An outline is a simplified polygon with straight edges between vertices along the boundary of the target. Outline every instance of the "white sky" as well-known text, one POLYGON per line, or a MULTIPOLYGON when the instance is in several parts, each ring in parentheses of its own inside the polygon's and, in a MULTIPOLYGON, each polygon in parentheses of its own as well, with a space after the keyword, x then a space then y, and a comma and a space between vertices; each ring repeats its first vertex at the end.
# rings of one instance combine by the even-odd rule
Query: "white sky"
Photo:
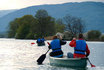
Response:
POLYGON ((45 4, 57 4, 69 2, 75 2, 88 1, 93 1, 100 2, 104 2, 104 0, 0 0, 0 10, 14 9, 18 9, 30 6, 38 5, 45 4))

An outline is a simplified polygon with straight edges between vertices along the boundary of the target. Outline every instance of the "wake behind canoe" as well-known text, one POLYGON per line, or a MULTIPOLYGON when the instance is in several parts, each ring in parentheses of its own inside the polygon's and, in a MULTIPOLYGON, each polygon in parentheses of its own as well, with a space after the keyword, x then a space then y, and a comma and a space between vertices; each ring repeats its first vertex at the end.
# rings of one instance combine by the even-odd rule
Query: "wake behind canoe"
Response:
POLYGON ((87 65, 87 59, 89 58, 61 58, 49 57, 50 65, 54 66, 58 66, 69 67, 75 67, 78 68, 76 67, 81 68, 85 68, 87 65))

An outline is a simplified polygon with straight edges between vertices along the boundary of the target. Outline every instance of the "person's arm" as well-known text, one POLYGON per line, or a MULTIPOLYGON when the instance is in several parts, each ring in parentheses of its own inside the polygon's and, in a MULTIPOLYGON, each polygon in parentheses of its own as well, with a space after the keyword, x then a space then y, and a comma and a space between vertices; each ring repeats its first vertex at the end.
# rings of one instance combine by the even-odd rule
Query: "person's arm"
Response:
POLYGON ((86 45, 86 57, 88 57, 90 53, 90 51, 87 44, 86 45))
POLYGON ((38 43, 38 41, 35 42, 38 43))
POLYGON ((72 47, 76 47, 76 42, 77 41, 73 40, 68 44, 72 47))
POLYGON ((63 45, 67 44, 66 43, 66 41, 62 40, 60 40, 60 44, 63 45))

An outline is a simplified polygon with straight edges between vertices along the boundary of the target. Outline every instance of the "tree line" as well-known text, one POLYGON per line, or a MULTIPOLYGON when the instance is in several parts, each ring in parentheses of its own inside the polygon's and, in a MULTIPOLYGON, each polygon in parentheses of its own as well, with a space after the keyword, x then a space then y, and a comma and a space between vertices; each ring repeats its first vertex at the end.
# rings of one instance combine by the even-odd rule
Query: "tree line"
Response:
POLYGON ((87 40, 100 40, 104 41, 104 36, 100 34, 102 33, 96 30, 88 31, 86 35, 85 33, 84 32, 86 28, 86 27, 83 20, 81 18, 75 17, 68 15, 67 15, 61 19, 57 19, 57 20, 51 16, 50 16, 46 10, 42 9, 41 9, 39 10, 38 10, 34 16, 30 15, 25 15, 22 17, 14 19, 16 20, 11 21, 9 27, 8 36, 9 38, 24 39, 35 39, 39 38, 52 36, 59 32, 63 34, 63 38, 67 40, 72 40, 73 37, 77 37, 78 34, 83 33, 87 36, 86 37, 87 40))
MULTIPOLYGON (((100 31, 96 30, 91 30, 85 33, 83 33, 84 37, 85 40, 90 41, 104 41, 104 33, 103 35, 100 31)), ((63 35, 64 39, 68 40, 72 40, 71 34, 72 35, 69 31, 65 31, 64 33, 63 31, 63 35)), ((78 38, 78 35, 75 37, 78 38)))
POLYGON ((64 32, 65 26, 62 22, 61 19, 55 20, 56 19, 48 15, 48 12, 45 10, 38 10, 35 16, 29 15, 25 15, 22 17, 14 19, 16 20, 11 21, 9 27, 8 36, 9 38, 24 39, 35 39, 40 37, 44 37, 51 36, 58 32, 64 32))

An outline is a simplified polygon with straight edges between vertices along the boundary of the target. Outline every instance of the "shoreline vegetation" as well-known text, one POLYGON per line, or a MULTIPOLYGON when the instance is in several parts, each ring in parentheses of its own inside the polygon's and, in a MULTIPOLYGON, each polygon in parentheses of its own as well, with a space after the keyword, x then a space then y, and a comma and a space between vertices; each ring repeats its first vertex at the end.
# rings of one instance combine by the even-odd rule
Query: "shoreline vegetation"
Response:
MULTIPOLYGON (((10 22, 9 26, 8 35, 7 33, 7 38, 23 39, 34 39, 36 40, 38 38, 43 38, 43 37, 47 40, 52 40, 52 36, 56 35, 58 33, 62 35, 63 37, 63 39, 68 40, 72 40, 73 37, 76 37, 77 39, 77 35, 81 33, 84 35, 85 39, 85 40, 90 41, 104 41, 104 33, 103 35, 100 31, 96 30, 91 30, 85 33, 86 25, 85 25, 83 20, 82 19, 82 18, 75 17, 68 15, 65 16, 61 18, 57 19, 53 18, 55 17, 50 16, 46 10, 42 9, 41 9, 39 10, 38 10, 34 16, 30 15, 25 15, 19 18, 17 18, 10 22)), ((0 36, 3 37, 3 35, 0 36)))
MULTIPOLYGON (((6 39, 10 40, 8 39, 20 40, 35 40, 36 41, 38 39, 22 39, 10 38, 0 38, 1 39, 6 39)), ((93 41, 95 40, 90 41, 92 40, 86 40, 86 42, 104 42, 104 41, 97 40, 93 41)), ((48 38, 48 39, 46 38, 48 37, 43 38, 47 40, 45 41, 50 41, 53 40, 48 38)), ((64 39, 64 40, 68 41, 72 41, 70 40, 68 40, 64 39)))
MULTIPOLYGON (((93 40, 89 40, 85 39, 86 41, 91 42, 104 42, 104 41, 97 39, 93 40)), ((48 36, 50 37, 45 37, 46 40, 52 40, 52 37, 54 36, 48 36)), ((67 41, 71 41, 71 39, 68 39, 62 38, 67 41)))

